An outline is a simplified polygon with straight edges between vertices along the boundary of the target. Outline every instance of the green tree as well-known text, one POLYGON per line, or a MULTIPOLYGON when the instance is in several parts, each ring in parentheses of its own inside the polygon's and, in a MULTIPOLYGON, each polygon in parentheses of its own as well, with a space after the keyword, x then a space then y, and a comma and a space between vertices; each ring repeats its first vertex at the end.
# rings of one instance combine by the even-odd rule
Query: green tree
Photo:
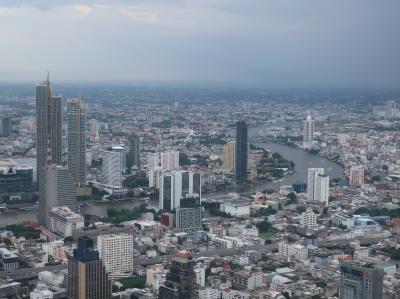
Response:
POLYGON ((265 220, 263 221, 262 221, 256 224, 256 226, 261 233, 268 232, 272 230, 272 224, 265 220))
POLYGON ((272 189, 268 188, 270 189, 265 189, 264 188, 263 193, 270 194, 274 193, 274 189, 272 189))
POLYGON ((262 217, 262 216, 266 216, 273 215, 277 213, 277 210, 271 207, 273 206, 269 205, 268 208, 260 208, 258 211, 257 216, 262 217))
POLYGON ((373 182, 377 182, 381 181, 381 176, 379 175, 375 175, 371 177, 371 179, 373 182))
POLYGON ((123 181, 123 185, 124 187, 133 188, 148 187, 148 185, 149 183, 147 178, 145 177, 135 176, 131 175, 133 176, 129 176, 123 181))
POLYGON ((180 152, 179 155, 179 164, 182 166, 187 166, 191 165, 191 161, 185 153, 180 152))
POLYGON ((306 211, 306 207, 301 205, 299 206, 297 206, 296 209, 297 213, 301 214, 302 213, 306 211))
POLYGON ((291 192, 285 196, 292 201, 295 201, 297 197, 295 193, 294 192, 291 192))

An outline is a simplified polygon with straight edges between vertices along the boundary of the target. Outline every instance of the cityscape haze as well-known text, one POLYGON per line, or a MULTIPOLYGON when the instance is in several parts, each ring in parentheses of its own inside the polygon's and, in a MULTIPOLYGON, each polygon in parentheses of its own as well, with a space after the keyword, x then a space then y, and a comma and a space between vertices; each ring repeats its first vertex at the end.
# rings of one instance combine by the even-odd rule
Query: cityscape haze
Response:
POLYGON ((1 0, 0 5, 0 174, 0 298, 15 299, 126 299, 399 299, 400 293, 400 41, 397 37, 400 26, 400 2, 367 0, 335 1, 307 0, 171 0, 89 0, 85 1, 1 0))

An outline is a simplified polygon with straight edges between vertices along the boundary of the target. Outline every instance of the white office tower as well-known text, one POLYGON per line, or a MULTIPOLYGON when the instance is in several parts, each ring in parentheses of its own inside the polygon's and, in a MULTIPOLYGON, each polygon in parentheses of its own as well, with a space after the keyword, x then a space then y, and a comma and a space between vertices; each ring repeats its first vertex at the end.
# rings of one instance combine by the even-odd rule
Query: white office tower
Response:
POLYGON ((132 274, 133 268, 133 236, 126 234, 112 234, 108 235, 101 235, 97 237, 97 245, 100 257, 107 271, 112 279, 128 277, 132 274))
POLYGON ((149 170, 148 171, 149 187, 151 188, 155 188, 159 189, 160 187, 160 178, 163 172, 162 168, 160 167, 156 167, 158 168, 153 168, 149 170))
POLYGON ((147 169, 148 171, 155 168, 159 168, 160 166, 160 158, 158 153, 151 153, 146 156, 147 163, 147 169))
POLYGON ((197 264, 194 268, 193 270, 194 270, 196 277, 196 282, 198 286, 199 287, 201 288, 205 286, 205 272, 206 268, 202 265, 201 264, 197 264))
POLYGON ((324 174, 324 168, 309 168, 308 171, 308 177, 307 192, 307 196, 309 200, 314 201, 316 200, 316 185, 317 177, 324 174))
POLYGON ((313 228, 317 226, 317 215, 313 212, 312 208, 307 208, 306 212, 303 212, 301 216, 301 224, 308 228, 313 228))
POLYGON ((314 194, 314 201, 320 202, 327 206, 328 204, 329 206, 329 176, 323 174, 319 174, 315 179, 314 194))
POLYGON ((178 170, 179 168, 179 151, 169 151, 161 153, 161 167, 166 170, 178 170))
POLYGON ((308 114, 305 121, 304 119, 303 132, 303 147, 306 148, 311 148, 313 140, 314 134, 314 121, 309 113, 308 114))
POLYGON ((349 182, 350 186, 357 187, 362 187, 364 183, 364 169, 360 166, 352 166, 350 169, 349 178, 349 182))
POLYGON ((49 165, 44 169, 41 178, 40 176, 39 193, 39 210, 38 219, 40 224, 48 228, 51 228, 51 222, 49 216, 51 209, 57 206, 66 206, 74 210, 77 208, 77 200, 75 183, 71 174, 70 173, 68 168, 52 164, 54 165, 49 165))
POLYGON ((124 147, 114 147, 107 150, 102 150, 102 160, 103 158, 102 167, 102 172, 103 184, 114 189, 122 189, 122 175, 125 152, 124 147))
POLYGON ((160 209, 167 211, 169 211, 180 207, 180 199, 187 196, 196 195, 201 198, 201 174, 187 171, 182 171, 174 170, 172 171, 164 171, 160 179, 159 204, 160 209))
POLYGON ((98 120, 92 119, 88 121, 89 129, 89 136, 93 139, 97 140, 99 137, 99 125, 97 121, 98 120))

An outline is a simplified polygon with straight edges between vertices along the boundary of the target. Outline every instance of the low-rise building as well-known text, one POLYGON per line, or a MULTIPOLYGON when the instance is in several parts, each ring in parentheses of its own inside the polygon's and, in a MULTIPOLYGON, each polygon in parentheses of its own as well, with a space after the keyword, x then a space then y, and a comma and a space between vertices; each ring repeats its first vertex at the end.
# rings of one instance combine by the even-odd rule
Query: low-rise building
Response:
POLYGON ((50 230, 64 237, 71 236, 73 235, 74 230, 81 229, 84 227, 84 218, 83 216, 72 211, 67 207, 55 207, 50 210, 49 214, 50 222, 50 230))
POLYGON ((20 262, 18 256, 13 252, 12 252, 6 248, 0 248, 0 264, 5 271, 11 270, 15 270, 19 268, 20 264, 20 262))

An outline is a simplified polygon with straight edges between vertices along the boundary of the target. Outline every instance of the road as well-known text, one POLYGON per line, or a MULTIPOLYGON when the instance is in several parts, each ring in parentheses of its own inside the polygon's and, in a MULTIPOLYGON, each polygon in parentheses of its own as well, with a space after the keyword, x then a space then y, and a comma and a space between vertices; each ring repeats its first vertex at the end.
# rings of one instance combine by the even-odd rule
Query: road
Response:
MULTIPOLYGON (((246 247, 225 249, 218 249, 194 254, 193 258, 216 256, 226 256, 243 253, 246 251, 251 250, 259 251, 263 253, 268 253, 278 250, 278 243, 273 244, 246 247)), ((27 268, 10 271, 0 271, 0 278, 11 278, 15 280, 25 280, 37 278, 39 272, 44 271, 56 271, 68 268, 66 264, 62 264, 60 265, 48 266, 37 268, 27 268)), ((384 240, 386 238, 362 238, 360 239, 338 240, 322 240, 318 242, 321 247, 327 246, 342 245, 348 245, 351 241, 360 240, 361 244, 377 243, 384 240)), ((150 258, 146 257, 135 258, 133 263, 136 267, 140 265, 144 266, 166 262, 172 260, 175 255, 163 255, 150 258)))

